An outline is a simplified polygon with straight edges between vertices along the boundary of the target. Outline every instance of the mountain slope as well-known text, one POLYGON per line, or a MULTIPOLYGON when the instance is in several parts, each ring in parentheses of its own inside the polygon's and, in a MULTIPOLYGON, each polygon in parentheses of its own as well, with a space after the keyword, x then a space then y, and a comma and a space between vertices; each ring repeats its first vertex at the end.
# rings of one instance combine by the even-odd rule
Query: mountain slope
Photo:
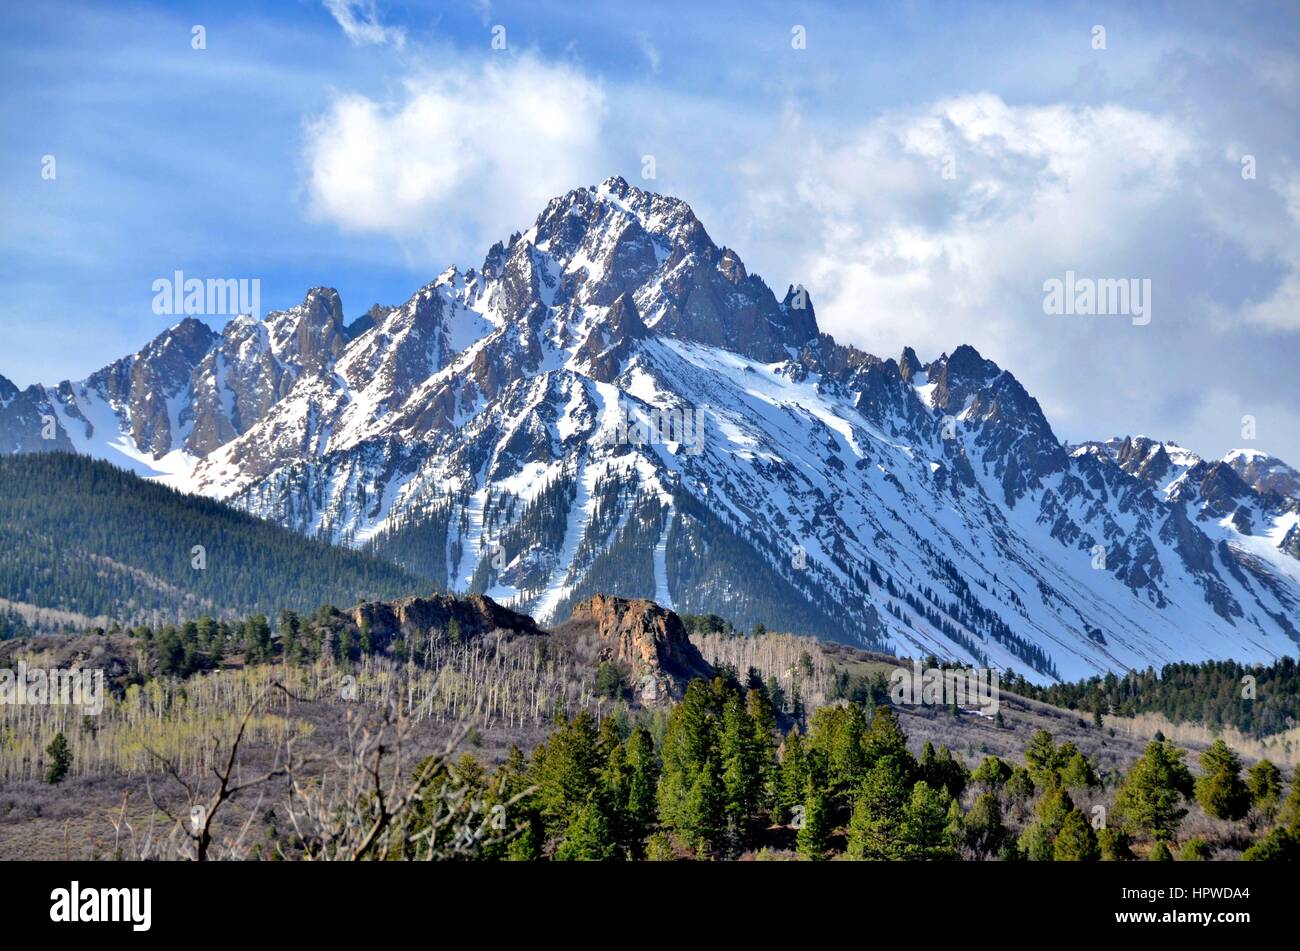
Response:
POLYGON ((964 345, 926 364, 911 350, 884 360, 821 335, 807 291, 792 286, 779 298, 728 248, 717 246, 687 204, 613 179, 552 199, 529 229, 491 247, 480 268, 450 268, 398 307, 377 307, 350 325, 334 292, 316 287, 298 307, 258 321, 235 320, 199 354, 196 332, 178 324, 132 359, 129 367, 167 389, 168 425, 135 394, 91 382, 46 390, 75 448, 96 454, 126 453, 174 486, 219 499, 304 534, 324 536, 401 562, 447 590, 482 592, 549 625, 562 622, 580 600, 600 592, 654 600, 668 607, 848 641, 867 647, 1013 667, 1038 680, 1213 658, 1264 660, 1295 653, 1300 635, 1300 501, 1277 492, 1280 469, 1253 476, 1234 460, 1210 464, 1170 444, 1141 439, 1065 447, 1035 400, 1011 374, 964 345), (93 435, 72 411, 84 403, 100 415, 93 435))
POLYGON ((312 610, 324 603, 353 603, 357 597, 397 596, 427 590, 428 583, 380 559, 305 538, 214 501, 177 492, 103 463, 66 452, 0 456, 0 598, 90 616, 106 615, 127 624, 258 611, 270 614, 284 608, 312 610), (195 546, 202 546, 202 557, 196 561, 195 546))

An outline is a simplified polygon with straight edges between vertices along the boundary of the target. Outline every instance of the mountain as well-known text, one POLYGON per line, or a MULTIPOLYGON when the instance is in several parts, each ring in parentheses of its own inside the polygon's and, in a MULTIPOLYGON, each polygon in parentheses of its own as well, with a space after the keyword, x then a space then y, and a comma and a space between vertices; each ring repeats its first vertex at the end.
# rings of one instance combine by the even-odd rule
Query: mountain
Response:
POLYGON ((429 589, 426 581, 372 556, 305 537, 212 500, 184 494, 101 462, 69 453, 0 455, 0 598, 30 609, 40 608, 86 619, 109 617, 126 624, 157 623, 207 615, 224 616, 259 611, 270 615, 284 608, 310 611, 327 602, 352 603, 358 598, 403 595, 429 589))
POLYGON ((181 322, 134 355, 81 382, 25 391, 25 408, 0 428, 0 446, 29 450, 31 406, 46 401, 73 449, 122 462, 179 489, 212 497, 286 527, 396 560, 445 591, 479 592, 555 626, 595 593, 650 600, 683 613, 720 613, 744 629, 761 624, 887 650, 1014 668, 1039 681, 1216 657, 1261 662, 1296 652, 1300 633, 1300 515, 1270 466, 1238 469, 1237 460, 1209 463, 1167 442, 1138 438, 1070 447, 1056 437, 1040 406, 1012 374, 964 344, 926 363, 912 349, 884 360, 822 334, 808 292, 792 285, 779 297, 729 248, 717 245, 686 203, 612 179, 553 199, 529 228, 490 248, 480 268, 448 269, 399 306, 376 306, 349 324, 335 291, 317 287, 289 311, 233 320, 218 335, 181 322))

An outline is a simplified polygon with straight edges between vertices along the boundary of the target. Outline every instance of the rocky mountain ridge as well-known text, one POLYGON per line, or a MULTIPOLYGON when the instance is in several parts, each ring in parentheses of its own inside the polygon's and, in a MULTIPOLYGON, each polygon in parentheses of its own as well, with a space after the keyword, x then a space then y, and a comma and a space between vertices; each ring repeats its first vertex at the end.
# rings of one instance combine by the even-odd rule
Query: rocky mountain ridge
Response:
POLYGON ((230 321, 219 334, 186 320, 137 353, 78 383, 18 391, 0 381, 0 445, 10 452, 43 448, 32 422, 52 415, 55 441, 309 534, 374 551, 421 573, 438 590, 483 593, 548 625, 564 622, 589 596, 606 593, 885 649, 1015 668, 1041 680, 1216 657, 1265 660, 1296 652, 1300 629, 1300 510, 1284 464, 1241 452, 1217 464, 1145 436, 1069 447, 1058 441, 1040 406, 1013 375, 964 344, 926 364, 910 349, 884 360, 821 334, 809 294, 794 285, 778 298, 729 248, 716 245, 686 203, 612 179, 553 198, 531 227, 490 248, 480 268, 449 268, 400 306, 376 307, 349 325, 336 292, 317 287, 289 311, 230 321))

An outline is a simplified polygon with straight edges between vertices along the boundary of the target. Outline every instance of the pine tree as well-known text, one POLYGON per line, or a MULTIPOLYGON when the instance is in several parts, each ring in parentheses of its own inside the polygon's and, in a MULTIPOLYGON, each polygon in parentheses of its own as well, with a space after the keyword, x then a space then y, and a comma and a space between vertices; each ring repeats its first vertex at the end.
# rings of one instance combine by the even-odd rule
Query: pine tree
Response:
POLYGON ((1215 818, 1234 821, 1244 818, 1251 804, 1250 790, 1240 776, 1241 763, 1239 758, 1226 744, 1223 740, 1219 739, 1201 755, 1200 760, 1203 773, 1195 782, 1196 799, 1206 813, 1215 818))
POLYGON ((1075 862, 1100 860, 1101 854, 1096 835, 1083 812, 1076 808, 1067 814, 1054 841, 1054 860, 1075 862))
POLYGON ((903 829, 911 793, 909 769, 895 756, 880 757, 869 771, 855 802, 849 825, 848 840, 848 853, 852 858, 885 861, 903 858, 906 854, 903 829))
POLYGON ((779 769, 778 812, 778 821, 785 821, 794 813, 795 807, 803 804, 807 784, 809 779, 807 759, 800 734, 797 729, 792 728, 784 741, 779 769))
POLYGON ((62 732, 58 732, 45 750, 46 754, 49 758, 44 781, 48 784, 56 784, 62 781, 68 774, 72 761, 72 753, 66 737, 62 732))
POLYGON ((1288 795, 1278 815, 1278 820, 1281 825, 1300 834, 1300 765, 1297 765, 1293 772, 1288 795))
POLYGON ((1102 861, 1133 861, 1136 857, 1132 850, 1130 836, 1123 830, 1110 827, 1105 827, 1098 832, 1098 840, 1102 861))
POLYGON ((1153 740, 1130 770, 1120 787, 1116 800, 1116 812, 1138 828, 1148 832, 1159 840, 1171 839, 1187 810, 1180 804, 1194 793, 1194 781, 1182 760, 1186 752, 1165 741, 1153 740))
POLYGON ((1265 821, 1272 821, 1280 809, 1282 800, 1282 775, 1277 766, 1265 757, 1249 769, 1246 781, 1254 807, 1265 821))
POLYGON ((1068 788, 1075 789, 1087 789, 1094 788, 1100 784, 1092 764, 1083 753, 1075 751, 1065 764, 1060 773, 1061 782, 1068 788))
POLYGON ((1209 861, 1212 857, 1212 850, 1209 845, 1202 837, 1192 837, 1187 840, 1179 851, 1178 861, 1209 861))
POLYGON ((865 776, 866 766, 865 734, 866 725, 861 706, 842 702, 817 709, 810 720, 808 747, 821 755, 826 765, 826 793, 831 808, 847 810, 851 804, 853 795, 865 776))
POLYGON ((817 783, 810 781, 803 805, 803 820, 796 836, 796 849, 799 856, 806 860, 820 860, 824 858, 829 847, 830 823, 827 797, 817 783))
POLYGON ((644 727, 637 727, 626 741, 626 796, 623 807, 626 824, 626 836, 633 857, 637 857, 641 848, 641 844, 652 829, 656 811, 656 791, 659 775, 658 759, 650 732, 644 727))
POLYGON ((971 775, 971 780, 984 786, 986 790, 996 791, 1002 788, 1012 776, 1013 771, 1012 766, 994 755, 988 755, 971 775))
MULTIPOLYGON (((700 775, 707 768, 716 769, 718 762, 718 732, 714 693, 709 684, 702 680, 694 680, 688 685, 683 698, 671 711, 662 746, 662 771, 657 793, 660 822, 669 830, 676 832, 694 844, 696 836, 693 832, 699 821, 699 809, 690 804, 700 775)), ((722 806, 721 777, 711 777, 709 782, 718 779, 719 825, 722 806)), ((710 816, 705 824, 712 825, 714 818, 710 816)))
POLYGON ((914 785, 910 799, 904 809, 902 831, 903 855, 910 860, 938 860, 955 858, 956 854, 949 831, 949 798, 943 790, 933 788, 923 779, 914 785))
POLYGON ((584 809, 600 784, 601 757, 597 746, 597 731, 594 719, 588 711, 582 711, 569 721, 561 721, 552 732, 548 740, 535 751, 530 774, 536 787, 536 799, 547 833, 552 836, 563 834, 573 819, 575 810, 584 809))
POLYGON ((1067 791, 1061 785, 1052 785, 1044 792, 1037 805, 1035 813, 1036 818, 1022 833, 1018 843, 1020 849, 1030 861, 1053 861, 1055 856, 1054 846, 1056 837, 1062 828, 1066 818, 1074 809, 1074 805, 1067 791))
POLYGON ((893 759, 894 768, 902 771, 910 787, 917 777, 919 768, 907 745, 907 738, 899 723, 897 715, 893 709, 887 706, 881 706, 876 709, 871 725, 865 738, 866 763, 869 769, 882 759, 893 759))
POLYGON ((705 856, 713 852, 722 840, 726 821, 726 806, 725 793, 716 756, 710 756, 696 773, 686 800, 682 821, 676 830, 688 841, 692 843, 697 856, 705 856))
POLYGON ((593 792, 588 798, 573 814, 567 826, 563 841, 556 850, 555 859, 562 861, 607 861, 618 857, 618 850, 609 816, 598 795, 593 792))
POLYGON ((1006 841, 1008 832, 1003 822, 1001 805, 994 792, 986 791, 977 796, 964 821, 964 839, 967 846, 980 858, 998 854, 1006 841))

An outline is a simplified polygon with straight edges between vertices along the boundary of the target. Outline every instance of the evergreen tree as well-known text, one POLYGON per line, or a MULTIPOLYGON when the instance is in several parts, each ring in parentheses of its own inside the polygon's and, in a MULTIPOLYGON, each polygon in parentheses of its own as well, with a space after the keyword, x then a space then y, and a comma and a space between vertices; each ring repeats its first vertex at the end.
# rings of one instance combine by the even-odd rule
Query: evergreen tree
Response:
POLYGON ((956 857, 949 826, 949 798, 943 790, 933 788, 924 780, 920 780, 914 786, 909 800, 903 811, 902 835, 903 857, 912 860, 942 860, 956 857))
POLYGON ((1179 851, 1178 861, 1209 861, 1212 857, 1212 851, 1209 845, 1202 837, 1192 837, 1187 840, 1179 851))
MULTIPOLYGON (((536 800, 547 834, 552 837, 564 834, 575 817, 575 811, 585 809, 600 786, 602 764, 597 744, 597 731, 594 719, 588 711, 582 711, 567 722, 561 719, 546 742, 535 751, 530 775, 536 788, 536 800)), ((585 829, 590 829, 594 817, 587 815, 585 829)))
POLYGON ((1173 856, 1165 840, 1158 838, 1148 857, 1148 861, 1173 861, 1173 856))
POLYGON ((715 707, 715 695, 709 684, 702 680, 694 680, 688 685, 683 698, 671 711, 662 746, 662 771, 657 793, 660 821, 665 828, 678 834, 695 846, 702 829, 720 829, 724 824, 722 783, 718 774, 718 716, 715 707), (706 772, 710 774, 701 787, 700 776, 706 772), (716 816, 712 811, 715 798, 717 805, 716 816))
POLYGON ((879 757, 869 771, 854 805, 848 831, 848 853, 852 858, 881 861, 899 859, 906 855, 903 828, 911 795, 909 768, 895 756, 879 757))
POLYGON ((44 752, 49 758, 44 779, 47 784, 56 784, 62 781, 68 774, 73 759, 70 746, 64 734, 60 731, 55 736, 44 752))
POLYGON ((826 793, 831 808, 849 810, 854 792, 860 785, 866 772, 866 753, 865 744, 866 724, 862 708, 855 704, 841 702, 820 708, 812 716, 809 727, 808 746, 822 757, 826 765, 826 793))
POLYGON ((749 826, 757 817, 763 794, 764 782, 762 752, 758 746, 754 725, 739 694, 733 692, 724 704, 720 745, 726 814, 729 825, 744 842, 747 838, 749 826))
POLYGON ((1097 838, 1086 817, 1082 811, 1076 808, 1067 814, 1054 841, 1054 861, 1098 861, 1101 856, 1097 838))
POLYGON ((656 811, 656 792, 659 776, 658 760, 650 732, 644 727, 637 727, 626 741, 626 797, 623 804, 628 844, 634 857, 639 854, 641 845, 653 827, 656 811))
POLYGON ((779 771, 778 796, 777 800, 778 812, 778 821, 787 821, 794 812, 796 806, 802 805, 805 797, 805 790, 809 779, 807 758, 801 737, 797 729, 791 729, 784 742, 779 771))
POLYGON ((696 773, 686 800, 684 812, 677 830, 692 845, 698 857, 710 854, 722 840, 726 822, 726 808, 725 791, 716 757, 710 756, 696 773))
POLYGON ((891 707, 881 706, 876 708, 871 725, 865 738, 866 764, 869 769, 882 759, 892 759, 894 768, 901 771, 910 787, 917 777, 919 768, 907 745, 907 738, 899 723, 897 714, 891 707))
POLYGON ((565 831, 564 840, 556 850, 555 859, 562 861, 607 861, 617 857, 618 849, 611 823, 599 796, 593 792, 581 806, 574 811, 565 831))
POLYGON ((1067 791, 1061 785, 1053 785, 1046 790, 1038 802, 1035 813, 1035 819, 1022 833, 1018 843, 1020 849, 1030 861, 1052 861, 1055 857, 1055 840, 1064 824, 1066 818, 1075 807, 1067 791))
POLYGON ((1300 765, 1297 765, 1293 772, 1288 795, 1278 815, 1278 820, 1281 825, 1300 833, 1300 765))
POLYGON ((1130 837, 1125 830, 1109 827, 1105 827, 1098 832, 1098 842, 1102 859, 1106 861, 1133 861, 1136 857, 1132 850, 1130 837))
POLYGON ((994 755, 988 755, 970 777, 972 781, 981 784, 986 790, 993 791, 1000 790, 1012 776, 1013 771, 1012 766, 994 755))
POLYGON ((1075 751, 1064 765, 1060 773, 1061 782, 1069 789, 1090 789, 1099 786, 1099 781, 1091 762, 1081 752, 1075 751))
POLYGON ((1215 818, 1234 821, 1244 818, 1251 804, 1250 790, 1240 774, 1241 764, 1239 757, 1229 748, 1223 740, 1219 739, 1208 749, 1201 754, 1200 761, 1203 773, 1195 782, 1196 799, 1206 813, 1215 818))
POLYGON ((1254 807, 1265 821, 1271 821, 1278 814, 1282 800, 1282 775, 1277 766, 1266 758, 1260 760, 1249 770, 1246 782, 1254 807))
POLYGON ((1003 822, 1001 805, 994 792, 986 791, 977 796, 964 821, 964 838, 966 846, 980 858, 998 854, 1007 840, 1008 832, 1003 822))
POLYGON ((805 860, 820 860, 824 858, 829 847, 829 839, 831 827, 828 812, 828 798, 818 783, 810 782, 803 805, 803 819, 796 836, 796 847, 798 855, 805 860))
POLYGON ((1300 834, 1285 826, 1276 828, 1245 851, 1241 858, 1246 861, 1273 861, 1300 862, 1300 834))
POLYGON ((931 747, 931 752, 927 763, 924 751, 920 765, 921 775, 931 788, 945 790, 949 796, 955 798, 960 797, 969 782, 971 774, 964 764, 953 756, 948 747, 942 745, 936 750, 931 747))
POLYGON ((1165 741, 1153 740, 1130 770, 1121 785, 1116 800, 1116 812, 1139 829, 1146 831, 1159 840, 1171 839, 1187 810, 1180 804, 1194 793, 1193 778, 1183 761, 1186 752, 1165 741))

